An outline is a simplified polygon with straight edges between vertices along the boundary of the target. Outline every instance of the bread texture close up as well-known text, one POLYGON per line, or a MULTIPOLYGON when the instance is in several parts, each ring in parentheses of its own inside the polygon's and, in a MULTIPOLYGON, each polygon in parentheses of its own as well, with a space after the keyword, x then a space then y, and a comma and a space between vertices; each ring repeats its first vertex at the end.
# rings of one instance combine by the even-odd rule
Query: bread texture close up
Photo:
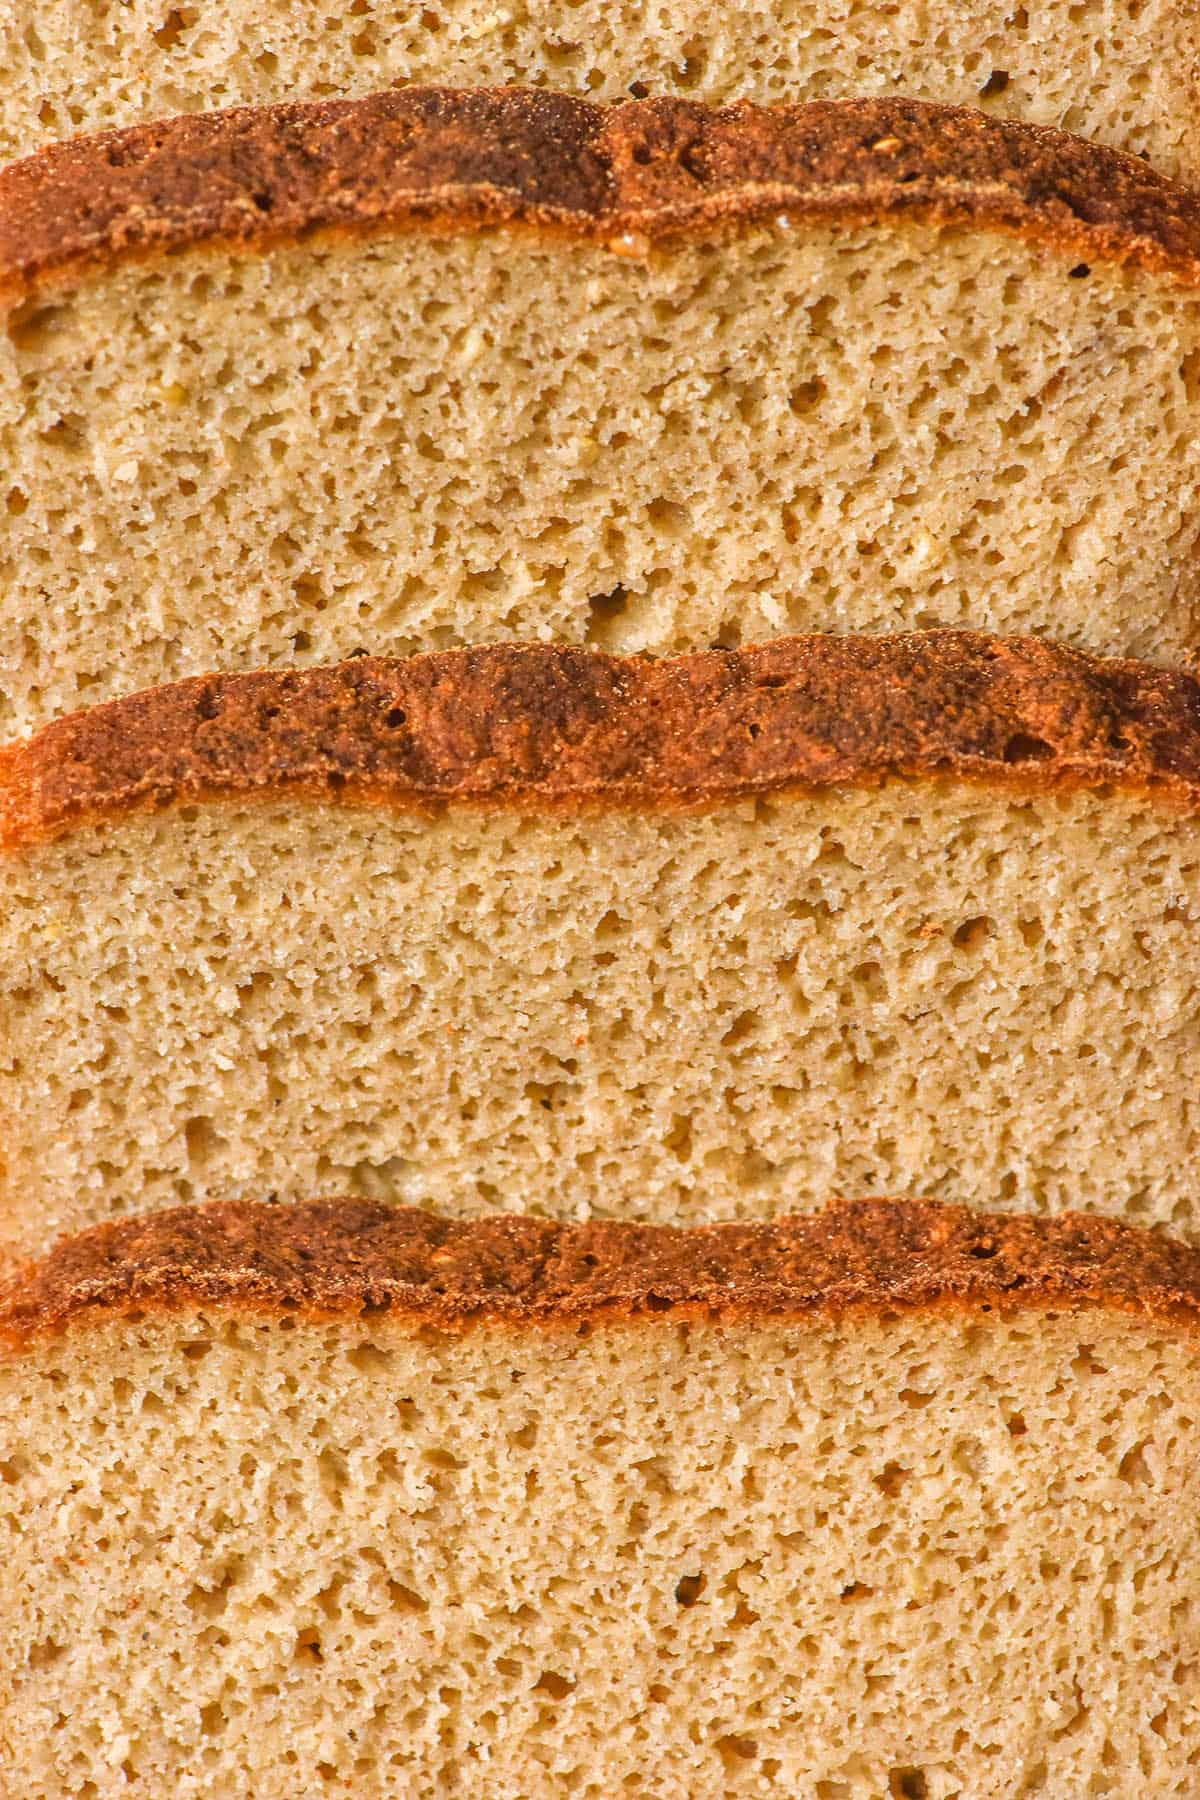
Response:
POLYGON ((776 102, 894 94, 966 104, 1067 129, 1148 157, 1170 174, 1195 174, 1200 166, 1194 128, 1200 43, 1195 12, 1182 0, 1087 0, 1083 5, 1044 0, 1022 9, 1003 4, 896 6, 873 0, 826 0, 819 7, 790 0, 736 0, 718 13, 695 2, 670 9, 599 0, 564 0, 526 10, 472 0, 403 12, 372 0, 335 12, 306 0, 292 0, 286 8, 229 0, 219 8, 165 8, 148 0, 7 0, 0 77, 0 159, 25 154, 51 139, 221 106, 362 94, 397 83, 438 81, 460 86, 513 80, 607 101, 648 93, 776 102))
POLYGON ((0 344, 0 732, 12 736, 77 706, 191 673, 516 639, 553 639, 627 651, 680 652, 804 631, 959 626, 1048 633, 1089 650, 1177 660, 1196 651, 1200 520, 1200 197, 1097 145, 964 110, 876 100, 767 111, 652 101, 605 109, 549 93, 406 90, 358 102, 208 115, 59 147, 0 172, 0 286, 8 295, 0 344))
POLYGON ((146 1794, 300 1800, 328 1791, 377 1800, 450 1793, 468 1800, 604 1800, 627 1793, 682 1800, 788 1793, 845 1799, 1010 1800, 1016 1795, 1192 1797, 1200 1764, 1198 1256, 1158 1237, 1079 1217, 1039 1222, 880 1202, 768 1227, 682 1232, 498 1218, 466 1225, 365 1205, 195 1209, 99 1230, 22 1275, 0 1306, 0 1786, 29 1800, 146 1794))
POLYGON ((1194 1230, 1200 968, 1195 899, 1200 853, 1200 688, 1193 678, 1138 664, 1093 661, 1037 642, 937 633, 898 638, 816 638, 661 662, 547 648, 475 650, 397 663, 361 658, 330 670, 201 679, 77 715, 0 755, 0 1236, 27 1250, 111 1213, 201 1199, 350 1193, 447 1209, 693 1221, 794 1211, 843 1193, 988 1194, 1017 1209, 1091 1208, 1194 1230))

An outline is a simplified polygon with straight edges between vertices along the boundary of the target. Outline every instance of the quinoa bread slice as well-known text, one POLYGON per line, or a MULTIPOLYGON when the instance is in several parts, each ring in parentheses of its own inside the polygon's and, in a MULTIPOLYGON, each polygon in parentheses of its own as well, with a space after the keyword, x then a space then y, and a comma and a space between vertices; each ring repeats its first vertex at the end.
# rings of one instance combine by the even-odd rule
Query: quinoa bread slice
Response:
POLYGON ((1038 641, 931 632, 896 638, 810 638, 659 662, 547 647, 477 649, 398 663, 363 657, 331 669, 206 678, 94 708, 0 754, 0 1238, 27 1252, 111 1213, 203 1199, 350 1193, 469 1214, 492 1209, 688 1222, 789 1212, 846 1192, 988 1193, 1016 1210, 1076 1206, 1197 1231, 1195 1058, 1200 1002, 1195 896, 1200 853, 1200 684, 1188 674, 1079 656, 1038 641))
POLYGON ((188 117, 59 146, 0 172, 0 418, 8 484, 0 499, 0 733, 14 736, 72 708, 190 673, 534 637, 672 654, 802 631, 950 626, 1044 632, 1092 651, 1178 660, 1196 651, 1200 557, 1200 196, 1101 146, 968 110, 881 99, 770 109, 653 100, 606 108, 548 92, 409 89, 360 100, 188 117))
POLYGON ((399 16, 370 0, 336 13, 309 0, 290 0, 287 10, 228 0, 219 9, 163 8, 146 0, 99 6, 80 0, 10 0, 0 78, 0 160, 32 151, 50 139, 220 106, 363 94, 400 83, 437 81, 461 87, 512 80, 605 101, 651 92, 772 102, 906 94, 919 99, 964 103, 1074 131, 1149 158, 1173 176, 1200 171, 1195 128, 1200 37, 1193 8, 1172 0, 1078 8, 1046 0, 1039 6, 882 4, 872 0, 726 5, 718 16, 693 2, 665 13, 609 0, 544 3, 524 14, 469 0, 399 16))
POLYGON ((463 1224, 361 1203, 197 1208, 99 1228, 13 1280, 0 1306, 0 1783, 31 1800, 75 1800, 132 1786, 190 1797, 308 1800, 316 1784, 375 1800, 446 1792, 486 1800, 645 1792, 671 1800, 776 1792, 992 1800, 1027 1793, 1192 1796, 1200 1744, 1198 1251, 1099 1219, 1034 1220, 878 1201, 756 1227, 560 1226, 503 1216, 463 1224))

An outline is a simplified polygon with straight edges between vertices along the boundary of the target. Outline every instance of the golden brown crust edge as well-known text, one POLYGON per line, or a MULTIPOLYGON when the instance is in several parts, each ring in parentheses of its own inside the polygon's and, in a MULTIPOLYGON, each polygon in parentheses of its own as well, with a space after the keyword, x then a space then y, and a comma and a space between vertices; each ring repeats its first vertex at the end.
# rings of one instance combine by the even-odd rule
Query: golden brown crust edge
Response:
POLYGON ((276 798, 286 793, 420 811, 455 804, 542 810, 700 808, 789 790, 872 784, 890 776, 961 779, 1013 788, 1113 787, 1154 793, 1160 801, 1191 809, 1200 804, 1200 681, 1188 674, 1130 661, 1092 658, 1039 640, 942 630, 896 636, 811 636, 655 661, 552 646, 487 647, 402 659, 354 658, 332 667, 197 677, 77 712, 0 751, 0 846, 12 851, 101 817, 207 799, 276 798))
POLYGON ((1016 232, 1076 260, 1104 260, 1168 272, 1192 285, 1200 279, 1200 196, 1161 177, 1140 160, 1059 132, 962 108, 900 99, 836 101, 772 108, 743 103, 717 108, 664 97, 605 107, 546 90, 413 87, 350 101, 281 104, 181 117, 50 146, 0 172, 0 295, 18 299, 41 283, 71 280, 90 267, 202 245, 247 250, 327 231, 359 233, 418 226, 460 230, 513 224, 556 231, 638 252, 678 233, 711 234, 765 217, 847 219, 902 216, 1016 232))
POLYGON ((210 1308, 251 1314, 353 1319, 389 1314, 399 1323, 447 1330, 482 1324, 533 1327, 697 1314, 728 1322, 948 1309, 983 1314, 1039 1309, 1101 1308, 1194 1326, 1200 1314, 1200 1251, 1158 1234, 1092 1216, 995 1215, 928 1203, 868 1200, 763 1224, 724 1224, 690 1229, 606 1222, 567 1226, 510 1214, 465 1221, 363 1201, 321 1201, 292 1206, 229 1201, 108 1223, 64 1241, 48 1257, 16 1273, 0 1300, 0 1341, 13 1353, 46 1336, 129 1312, 178 1313, 210 1308))

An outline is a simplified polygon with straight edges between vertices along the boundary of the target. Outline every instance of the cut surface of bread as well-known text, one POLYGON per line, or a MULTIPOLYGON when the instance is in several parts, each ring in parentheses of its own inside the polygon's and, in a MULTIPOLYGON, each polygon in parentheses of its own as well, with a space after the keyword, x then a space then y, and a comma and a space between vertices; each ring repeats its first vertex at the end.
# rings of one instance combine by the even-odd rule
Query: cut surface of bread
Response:
POLYGON ((1150 158, 1172 175, 1200 172, 1195 133, 1200 32, 1187 0, 1085 0, 1084 5, 1048 0, 1017 10, 1007 4, 885 4, 878 0, 737 0, 717 13, 696 1, 669 9, 603 0, 560 0, 523 11, 474 0, 401 13, 374 0, 335 12, 304 0, 280 8, 229 0, 219 8, 168 10, 150 0, 10 0, 0 74, 0 159, 24 154, 55 138, 221 106, 362 94, 400 82, 438 81, 463 86, 514 80, 607 101, 648 93, 776 102, 904 93, 921 99, 969 104, 1071 130, 1150 158))
POLYGON ((991 1193, 1017 1209, 1091 1208, 1196 1229, 1196 1057, 1200 1017, 1200 688, 1192 677, 1136 664, 1092 661, 1041 643, 935 633, 899 638, 815 638, 662 662, 532 646, 194 681, 77 715, 0 754, 0 1236, 28 1249, 110 1213, 200 1199, 351 1193, 443 1208, 693 1221, 794 1211, 846 1192, 991 1193))
POLYGON ((145 1793, 306 1800, 316 1792, 516 1800, 643 1793, 661 1800, 728 1800, 731 1795, 1006 1800, 1028 1795, 1193 1797, 1200 1765, 1200 1268, 1195 1250, 1095 1219, 1036 1221, 880 1202, 752 1229, 725 1226, 694 1233, 497 1218, 467 1225, 365 1205, 191 1209, 89 1233, 13 1283, 0 1311, 0 1783, 29 1800, 145 1793))
POLYGON ((0 343, 0 732, 13 736, 71 708, 191 673, 526 638, 671 653, 813 630, 890 630, 939 625, 1044 632, 1092 651, 1178 660, 1200 643, 1200 198, 1095 145, 958 109, 869 101, 768 111, 647 102, 606 109, 546 93, 407 90, 361 102, 211 115, 60 147, 0 173, 0 285, 8 294, 0 343))

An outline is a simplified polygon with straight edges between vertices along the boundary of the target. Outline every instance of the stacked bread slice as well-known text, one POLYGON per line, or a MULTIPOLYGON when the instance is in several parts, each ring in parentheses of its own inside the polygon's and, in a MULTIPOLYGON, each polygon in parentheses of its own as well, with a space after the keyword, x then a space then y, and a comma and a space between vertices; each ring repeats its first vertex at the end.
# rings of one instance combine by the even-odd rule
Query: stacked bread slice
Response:
POLYGON ((12 1792, 287 1796, 594 1796, 635 1793, 703 1800, 742 1795, 1013 1796, 1143 1792, 1171 1800, 1194 1796, 1200 1688, 1196 1667, 1200 1252, 1096 1220, 990 1218, 955 1208, 864 1204, 815 1219, 691 1232, 494 1218, 462 1225, 366 1204, 283 1208, 230 1204, 108 1226, 60 1248, 0 1309, 0 1433, 9 1448, 0 1521, 0 1709, 12 1792))
POLYGON ((943 633, 844 640, 827 636, 656 662, 529 646, 188 681, 74 715, 0 755, 0 990, 4 1158, 0 1229, 27 1251, 115 1211, 212 1198, 358 1193, 467 1213, 493 1209, 679 1221, 758 1217, 862 1191, 981 1198, 1026 1209, 1073 1205, 1200 1229, 1191 1172, 1200 1132, 1191 1061, 1200 1033, 1200 685, 1190 676, 1126 662, 1089 660, 1038 641, 943 633), (1120 1134, 1108 1118, 1114 1090, 1123 1096, 1120 1134))
POLYGON ((902 100, 767 109, 653 101, 603 109, 562 96, 409 90, 360 102, 190 118, 61 147, 0 172, 0 416, 6 448, 0 531, 0 721, 10 736, 75 707, 188 674, 533 637, 661 655, 803 632, 951 627, 1045 633, 1092 652, 1180 658, 1196 650, 1200 574, 1200 199, 1138 162, 1065 135, 902 100))
POLYGON ((0 159, 0 208, 0 1794, 39 1800, 374 1797, 936 1800, 1195 1795, 1200 1764, 1200 1596, 1195 1577, 1200 1231, 1193 1056, 1200 1034, 1200 220, 1196 28, 1183 9, 808 8, 439 7, 399 22, 377 6, 84 11, 61 0, 22 16, 0 71, 0 159))

